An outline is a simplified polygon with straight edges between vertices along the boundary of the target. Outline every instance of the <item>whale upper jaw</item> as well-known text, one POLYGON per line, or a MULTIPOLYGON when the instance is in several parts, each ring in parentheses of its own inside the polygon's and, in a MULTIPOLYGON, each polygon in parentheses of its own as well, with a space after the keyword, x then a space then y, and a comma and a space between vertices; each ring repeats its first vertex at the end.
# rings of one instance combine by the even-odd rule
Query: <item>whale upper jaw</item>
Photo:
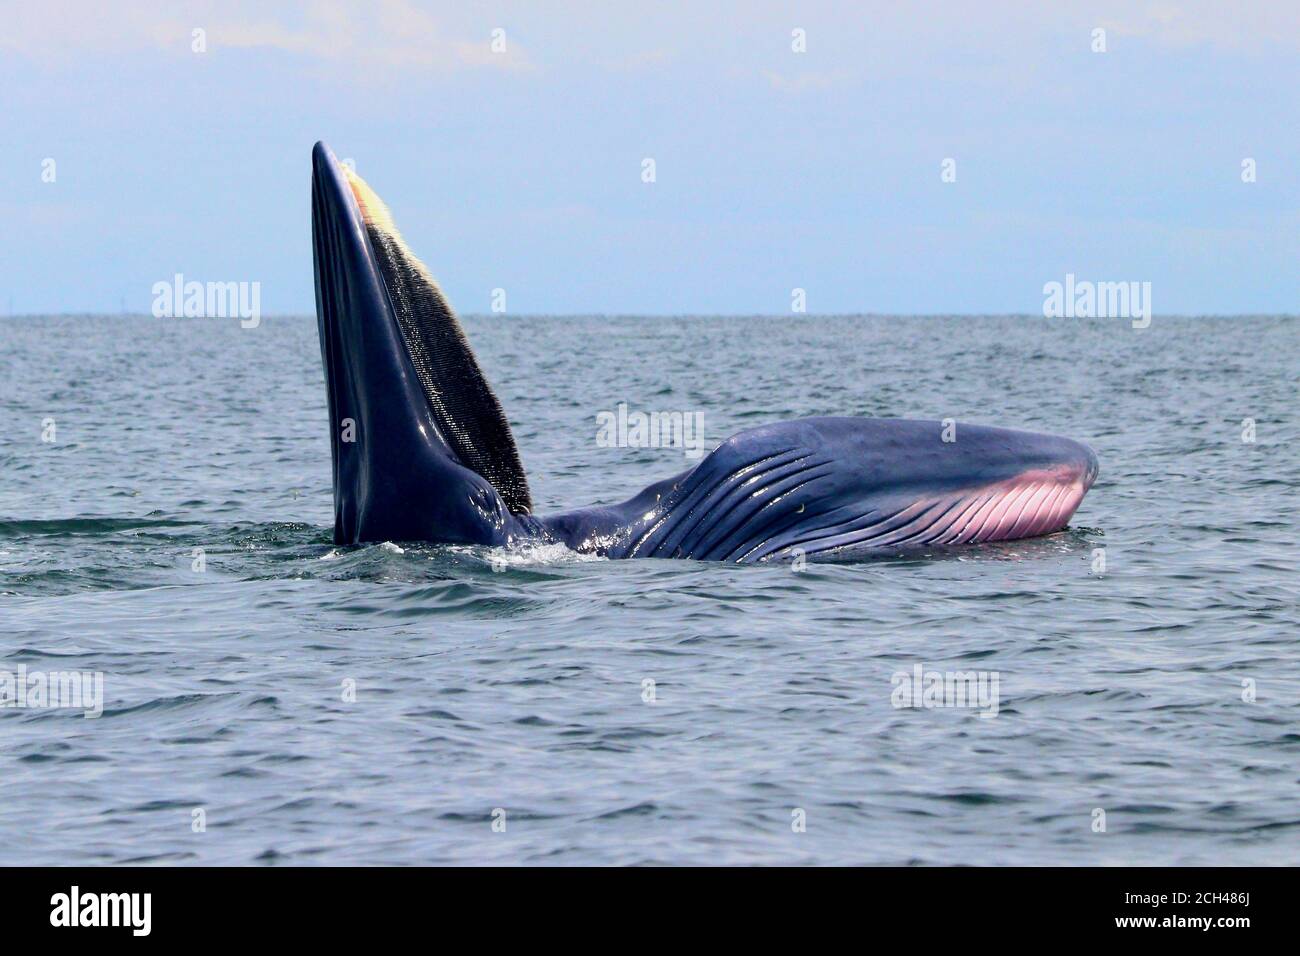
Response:
POLYGON ((506 419, 477 365, 451 308, 386 221, 369 221, 358 200, 357 181, 322 142, 313 149, 312 224, 318 327, 328 396, 335 495, 335 540, 340 543, 388 540, 420 540, 498 544, 511 534, 515 514, 530 510, 527 487, 506 419))

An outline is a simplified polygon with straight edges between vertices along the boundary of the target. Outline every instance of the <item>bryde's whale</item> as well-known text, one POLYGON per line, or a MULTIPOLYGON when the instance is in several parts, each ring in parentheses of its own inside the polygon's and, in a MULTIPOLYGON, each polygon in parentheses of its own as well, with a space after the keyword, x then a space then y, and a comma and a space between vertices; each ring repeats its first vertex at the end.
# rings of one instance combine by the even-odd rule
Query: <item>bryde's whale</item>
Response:
POLYGON ((663 557, 752 562, 799 558, 842 560, 865 554, 1023 538, 1062 531, 1097 476, 1098 462, 1091 448, 1063 437, 959 423, 952 434, 938 421, 820 417, 762 425, 733 435, 691 468, 621 503, 580 509, 545 518, 535 516, 524 470, 504 411, 481 371, 456 316, 432 276, 404 244, 386 207, 368 186, 319 142, 313 152, 312 218, 317 314, 331 425, 336 542, 421 541, 499 546, 559 542, 576 551, 618 558, 663 557))

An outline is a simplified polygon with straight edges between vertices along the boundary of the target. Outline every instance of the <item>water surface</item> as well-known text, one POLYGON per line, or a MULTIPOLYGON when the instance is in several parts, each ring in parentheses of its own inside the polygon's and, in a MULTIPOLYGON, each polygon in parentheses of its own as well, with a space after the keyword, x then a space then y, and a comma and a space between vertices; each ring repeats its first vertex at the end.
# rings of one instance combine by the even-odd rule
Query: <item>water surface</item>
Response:
POLYGON ((957 554, 806 568, 590 559, 555 548, 517 554, 422 545, 334 547, 325 397, 314 318, 269 318, 247 331, 236 321, 101 317, 0 320, 0 669, 102 671, 103 716, 36 708, 0 710, 0 863, 367 863, 1278 864, 1300 859, 1300 665, 1297 661, 1297 321, 1287 318, 1156 319, 1141 332, 1124 321, 999 318, 477 318, 466 327, 514 425, 539 512, 622 498, 691 464, 677 449, 597 448, 596 415, 603 410, 702 411, 711 444, 751 424, 823 413, 949 419, 1057 432, 1091 443, 1102 472, 1067 533, 975 548, 957 554), (893 675, 915 667, 999 674, 999 712, 892 707, 893 675), (1255 420, 1255 442, 1243 442, 1243 419, 1255 420))

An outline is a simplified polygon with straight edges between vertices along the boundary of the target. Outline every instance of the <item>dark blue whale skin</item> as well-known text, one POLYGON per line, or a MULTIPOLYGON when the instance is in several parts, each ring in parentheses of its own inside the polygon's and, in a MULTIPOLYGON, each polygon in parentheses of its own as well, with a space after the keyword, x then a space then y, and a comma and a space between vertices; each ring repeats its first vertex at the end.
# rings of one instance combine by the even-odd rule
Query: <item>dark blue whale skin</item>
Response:
MULTIPOLYGON (((532 515, 526 488, 494 483, 464 462, 477 434, 473 426, 438 413, 409 351, 357 199, 332 151, 319 142, 313 152, 313 239, 318 321, 331 425, 336 542, 423 541, 506 547, 559 542, 576 551, 616 558, 655 557, 750 562, 809 557, 842 560, 870 552, 895 551, 1031 536, 1061 530, 1098 474, 1093 450, 1068 438, 1007 429, 932 421, 824 417, 781 422, 748 429, 726 440, 693 468, 651 486, 626 502, 571 511, 545 518, 532 515), (517 502, 508 508, 498 485, 517 502)), ((516 454, 502 415, 507 443, 503 460, 516 454)), ((467 346, 462 360, 479 372, 467 346)))

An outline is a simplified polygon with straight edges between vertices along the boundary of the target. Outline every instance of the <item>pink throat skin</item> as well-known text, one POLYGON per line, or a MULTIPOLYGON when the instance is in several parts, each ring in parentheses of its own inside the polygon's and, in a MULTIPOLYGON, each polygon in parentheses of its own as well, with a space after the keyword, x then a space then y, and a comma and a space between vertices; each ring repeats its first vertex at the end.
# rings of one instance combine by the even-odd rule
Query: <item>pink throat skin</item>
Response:
MULTIPOLYGON (((1062 466, 1057 468, 1029 471, 1007 480, 959 494, 960 501, 935 522, 926 542, 933 545, 975 543, 1018 539, 1053 533, 1064 529, 1091 485, 1091 478, 1081 468, 1062 466)), ((954 496, 945 496, 922 504, 952 502, 954 496)))
POLYGON ((1003 481, 919 499, 897 513, 881 515, 856 528, 822 537, 811 536, 796 544, 787 544, 761 555, 760 560, 788 557, 796 546, 811 553, 851 553, 859 550, 924 548, 1019 539, 1050 534, 1064 529, 1096 477, 1083 466, 1064 466, 1028 471, 1003 481))

